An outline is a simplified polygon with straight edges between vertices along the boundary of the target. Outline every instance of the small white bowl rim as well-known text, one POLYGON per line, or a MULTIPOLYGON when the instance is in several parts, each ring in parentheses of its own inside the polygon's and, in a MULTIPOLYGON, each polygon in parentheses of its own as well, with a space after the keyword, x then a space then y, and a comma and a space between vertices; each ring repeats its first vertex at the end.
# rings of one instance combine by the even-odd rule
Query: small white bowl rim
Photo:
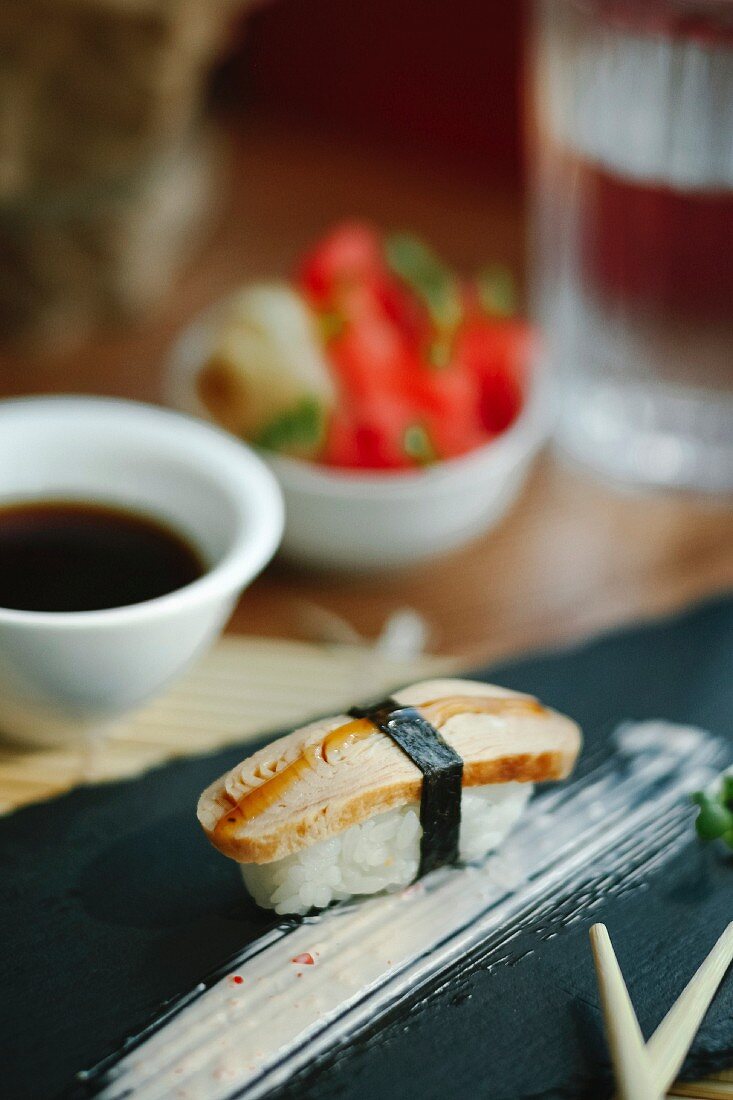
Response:
POLYGON ((98 610, 71 612, 50 612, 28 611, 0 607, 0 623, 37 628, 87 629, 91 627, 114 627, 164 618, 234 594, 261 570, 273 556, 281 540, 284 528, 284 505, 278 481, 264 461, 250 448, 210 422, 162 407, 122 398, 64 394, 60 395, 10 398, 0 401, 0 424, 8 415, 32 418, 34 414, 49 416, 54 413, 92 415, 96 412, 110 413, 124 419, 175 426, 181 438, 181 451, 185 454, 185 438, 195 438, 224 460, 229 470, 228 487, 236 486, 254 507, 247 527, 240 522, 231 544, 219 560, 194 581, 169 593, 143 602, 98 610))
MULTIPOLYGON (((495 438, 463 455, 442 460, 426 468, 404 471, 362 472, 345 468, 329 467, 315 462, 264 451, 257 451, 265 463, 283 479, 286 490, 322 494, 346 500, 381 497, 386 500, 414 495, 416 491, 445 489, 494 464, 508 463, 512 466, 538 450, 549 434, 552 416, 548 379, 539 364, 535 364, 528 395, 515 421, 495 438)), ((217 424, 200 402, 192 383, 199 365, 190 361, 190 345, 204 334, 222 302, 207 309, 180 333, 172 349, 166 391, 170 404, 189 415, 196 415, 212 426, 217 424)), ((237 436, 232 436, 242 446, 248 445, 237 436)))

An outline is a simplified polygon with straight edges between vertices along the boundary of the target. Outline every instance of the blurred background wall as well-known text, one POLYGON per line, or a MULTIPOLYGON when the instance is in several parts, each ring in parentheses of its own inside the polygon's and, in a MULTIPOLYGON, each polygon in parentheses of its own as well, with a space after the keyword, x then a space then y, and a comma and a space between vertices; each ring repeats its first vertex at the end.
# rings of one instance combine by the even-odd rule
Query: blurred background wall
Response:
POLYGON ((363 4, 349 0, 269 0, 234 27, 229 62, 225 69, 230 94, 304 122, 451 159, 453 168, 461 165, 489 180, 517 181, 521 170, 520 69, 524 11, 521 3, 488 3, 484 0, 375 0, 363 4))
POLYGON ((246 0, 4 0, 0 12, 0 342, 25 354, 63 354, 101 330, 122 328, 145 318, 168 298, 178 273, 207 237, 222 189, 222 141, 210 118, 220 116, 236 137, 239 120, 255 111, 301 131, 311 130, 426 159, 431 165, 487 182, 517 183, 521 169, 520 102, 521 4, 487 6, 479 0, 370 0, 274 0, 254 5, 246 0))

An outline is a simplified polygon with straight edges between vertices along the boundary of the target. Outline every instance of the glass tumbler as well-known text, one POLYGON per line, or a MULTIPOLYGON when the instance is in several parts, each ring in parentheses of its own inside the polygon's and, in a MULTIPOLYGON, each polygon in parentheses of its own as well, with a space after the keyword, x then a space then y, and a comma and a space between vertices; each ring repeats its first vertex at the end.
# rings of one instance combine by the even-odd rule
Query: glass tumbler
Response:
POLYGON ((725 491, 733 491, 733 0, 534 0, 528 109, 532 178, 533 223, 531 260, 534 309, 542 330, 544 354, 558 382, 557 442, 567 453, 612 478, 633 483, 725 491))

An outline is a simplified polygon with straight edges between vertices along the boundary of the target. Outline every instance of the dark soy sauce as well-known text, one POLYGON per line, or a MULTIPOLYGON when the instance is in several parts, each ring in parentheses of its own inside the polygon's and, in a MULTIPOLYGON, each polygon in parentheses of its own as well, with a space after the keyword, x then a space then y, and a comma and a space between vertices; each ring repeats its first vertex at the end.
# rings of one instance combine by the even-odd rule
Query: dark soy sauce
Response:
POLYGON ((79 612, 113 608, 144 602, 174 591, 199 578, 206 569, 199 555, 181 536, 158 521, 123 509, 84 502, 38 501, 0 506, 0 608, 42 612, 79 612))

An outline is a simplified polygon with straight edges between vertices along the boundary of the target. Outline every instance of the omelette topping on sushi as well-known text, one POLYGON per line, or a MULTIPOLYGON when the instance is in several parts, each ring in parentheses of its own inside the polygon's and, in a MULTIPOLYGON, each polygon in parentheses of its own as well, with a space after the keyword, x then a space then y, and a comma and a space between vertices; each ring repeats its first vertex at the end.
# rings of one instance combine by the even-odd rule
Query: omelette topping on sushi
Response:
POLYGON ((565 778, 571 771, 580 747, 580 732, 575 723, 528 696, 481 682, 449 679, 422 682, 397 692, 388 700, 305 726, 261 749, 210 786, 199 799, 198 817, 211 842, 222 852, 243 865, 244 878, 257 903, 285 912, 303 912, 354 895, 398 888, 441 865, 484 855, 499 843, 525 805, 534 783, 565 778))

